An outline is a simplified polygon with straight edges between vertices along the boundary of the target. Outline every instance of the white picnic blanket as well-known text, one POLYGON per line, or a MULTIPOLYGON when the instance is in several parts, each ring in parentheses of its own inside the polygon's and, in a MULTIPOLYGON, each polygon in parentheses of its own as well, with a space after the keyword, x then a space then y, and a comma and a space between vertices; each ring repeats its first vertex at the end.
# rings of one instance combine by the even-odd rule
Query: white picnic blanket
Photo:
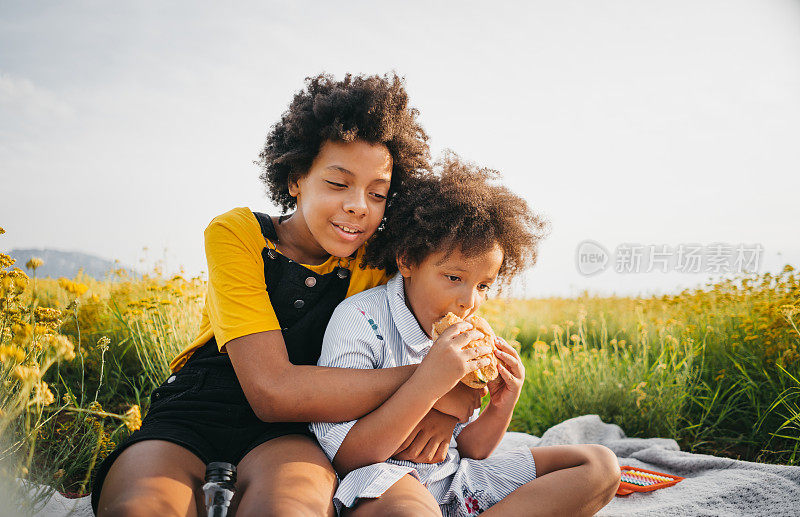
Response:
MULTIPOLYGON (((499 447, 506 447, 512 444, 524 444, 532 447, 551 445, 595 443, 603 444, 615 452, 621 464, 678 475, 687 478, 674 486, 645 493, 634 493, 625 497, 616 497, 597 514, 604 517, 628 516, 800 516, 800 467, 795 467, 747 462, 712 456, 682 452, 675 440, 659 438, 627 438, 619 426, 602 422, 597 415, 584 415, 563 422, 547 430, 541 438, 521 433, 508 433, 499 447)), ((55 493, 38 517, 92 517, 89 497, 70 500, 55 493)))
POLYGON ((596 443, 609 447, 617 456, 620 464, 677 475, 687 478, 672 487, 615 498, 596 515, 605 517, 620 516, 800 516, 800 467, 755 463, 680 451, 677 442, 671 439, 655 438, 627 438, 619 426, 602 422, 597 415, 584 415, 563 422, 549 429, 539 438, 521 433, 508 433, 501 446, 511 443, 524 443, 531 446, 596 443))

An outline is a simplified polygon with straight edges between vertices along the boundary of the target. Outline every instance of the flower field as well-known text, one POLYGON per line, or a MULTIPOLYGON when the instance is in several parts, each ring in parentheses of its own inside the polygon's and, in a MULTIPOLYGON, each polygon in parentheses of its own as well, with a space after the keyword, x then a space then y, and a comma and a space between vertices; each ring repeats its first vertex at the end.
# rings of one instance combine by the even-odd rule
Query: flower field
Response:
MULTIPOLYGON (((621 426, 629 436, 676 438, 684 450, 766 462, 800 465, 800 275, 789 265, 778 275, 752 275, 718 282, 670 296, 647 298, 602 298, 587 296, 572 299, 492 300, 481 311, 499 334, 520 348, 526 366, 527 381, 512 422, 512 430, 537 434, 567 418, 590 413, 621 426)), ((35 278, 41 262, 33 256, 26 264, 13 264, 9 257, 0 253, 0 497, 11 497, 19 507, 31 511, 47 493, 31 494, 23 479, 76 495, 88 491, 94 469, 118 442, 139 426, 147 410, 150 391, 167 377, 169 360, 195 337, 205 294, 203 278, 166 277, 158 271, 134 280, 121 271, 101 281, 80 275, 72 279, 35 278)))

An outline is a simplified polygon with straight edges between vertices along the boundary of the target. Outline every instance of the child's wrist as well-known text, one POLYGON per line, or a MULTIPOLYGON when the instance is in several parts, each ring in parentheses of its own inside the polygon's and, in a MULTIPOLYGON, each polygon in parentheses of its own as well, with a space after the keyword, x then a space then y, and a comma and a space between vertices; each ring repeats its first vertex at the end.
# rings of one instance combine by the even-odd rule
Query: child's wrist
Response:
POLYGON ((423 361, 409 380, 413 380, 415 385, 426 393, 435 396, 434 403, 447 394, 455 385, 443 381, 444 379, 434 371, 428 371, 432 369, 423 361))
POLYGON ((430 401, 431 408, 441 398, 451 390, 452 386, 443 385, 439 379, 434 375, 428 375, 426 369, 419 367, 409 379, 407 383, 414 392, 425 398, 426 403, 430 401))
POLYGON ((497 403, 490 399, 489 403, 487 404, 487 408, 494 408, 495 410, 508 412, 512 413, 518 401, 519 397, 518 395, 516 398, 505 401, 502 403, 497 403))

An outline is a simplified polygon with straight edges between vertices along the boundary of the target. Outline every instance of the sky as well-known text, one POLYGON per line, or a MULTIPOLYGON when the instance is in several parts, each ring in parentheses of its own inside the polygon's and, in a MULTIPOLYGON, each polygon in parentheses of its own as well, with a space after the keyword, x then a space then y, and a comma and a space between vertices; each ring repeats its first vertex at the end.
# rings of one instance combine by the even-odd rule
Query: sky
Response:
POLYGON ((307 77, 324 71, 340 78, 346 73, 382 74, 393 70, 405 77, 409 95, 429 136, 434 157, 445 148, 502 173, 505 182, 551 222, 551 232, 541 244, 537 264, 511 287, 517 296, 574 296, 580 293, 638 295, 673 292, 737 270, 779 271, 786 262, 799 267, 800 117, 800 1, 582 0, 506 2, 307 2, 32 2, 0 1, 0 226, 8 232, 0 238, 0 250, 43 247, 91 253, 146 270, 160 259, 168 271, 204 272, 203 230, 213 217, 235 207, 278 213, 265 196, 255 161, 267 133, 307 77), (699 267, 686 267, 689 248, 706 256, 699 267), (654 249, 667 261, 646 273, 654 249), (758 260, 735 261, 745 251, 758 260))

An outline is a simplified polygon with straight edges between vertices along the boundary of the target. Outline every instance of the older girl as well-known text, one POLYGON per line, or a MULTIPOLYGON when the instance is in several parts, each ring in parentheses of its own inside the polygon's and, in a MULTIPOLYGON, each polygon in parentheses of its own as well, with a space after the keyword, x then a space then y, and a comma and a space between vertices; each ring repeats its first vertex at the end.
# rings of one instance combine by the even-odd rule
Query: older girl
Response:
MULTIPOLYGON (((261 154, 262 176, 273 201, 291 214, 275 218, 239 207, 215 218, 204 232, 209 275, 208 291, 198 338, 172 361, 172 375, 152 393, 150 408, 141 428, 104 460, 96 477, 91 503, 98 515, 193 515, 204 511, 200 492, 206 463, 217 460, 238 464, 239 484, 233 506, 239 515, 331 515, 337 476, 304 421, 358 418, 379 406, 413 373, 413 366, 379 371, 348 370, 316 367, 324 329, 336 305, 347 296, 386 282, 382 270, 361 266, 365 243, 379 229, 389 198, 428 165, 427 136, 416 120, 417 111, 409 107, 402 80, 395 76, 346 77, 340 82, 322 74, 310 79, 271 131, 261 154)), ((438 461, 442 442, 448 441, 458 417, 464 419, 479 402, 480 393, 452 390, 410 435, 410 444, 396 455, 421 461, 438 461)))

